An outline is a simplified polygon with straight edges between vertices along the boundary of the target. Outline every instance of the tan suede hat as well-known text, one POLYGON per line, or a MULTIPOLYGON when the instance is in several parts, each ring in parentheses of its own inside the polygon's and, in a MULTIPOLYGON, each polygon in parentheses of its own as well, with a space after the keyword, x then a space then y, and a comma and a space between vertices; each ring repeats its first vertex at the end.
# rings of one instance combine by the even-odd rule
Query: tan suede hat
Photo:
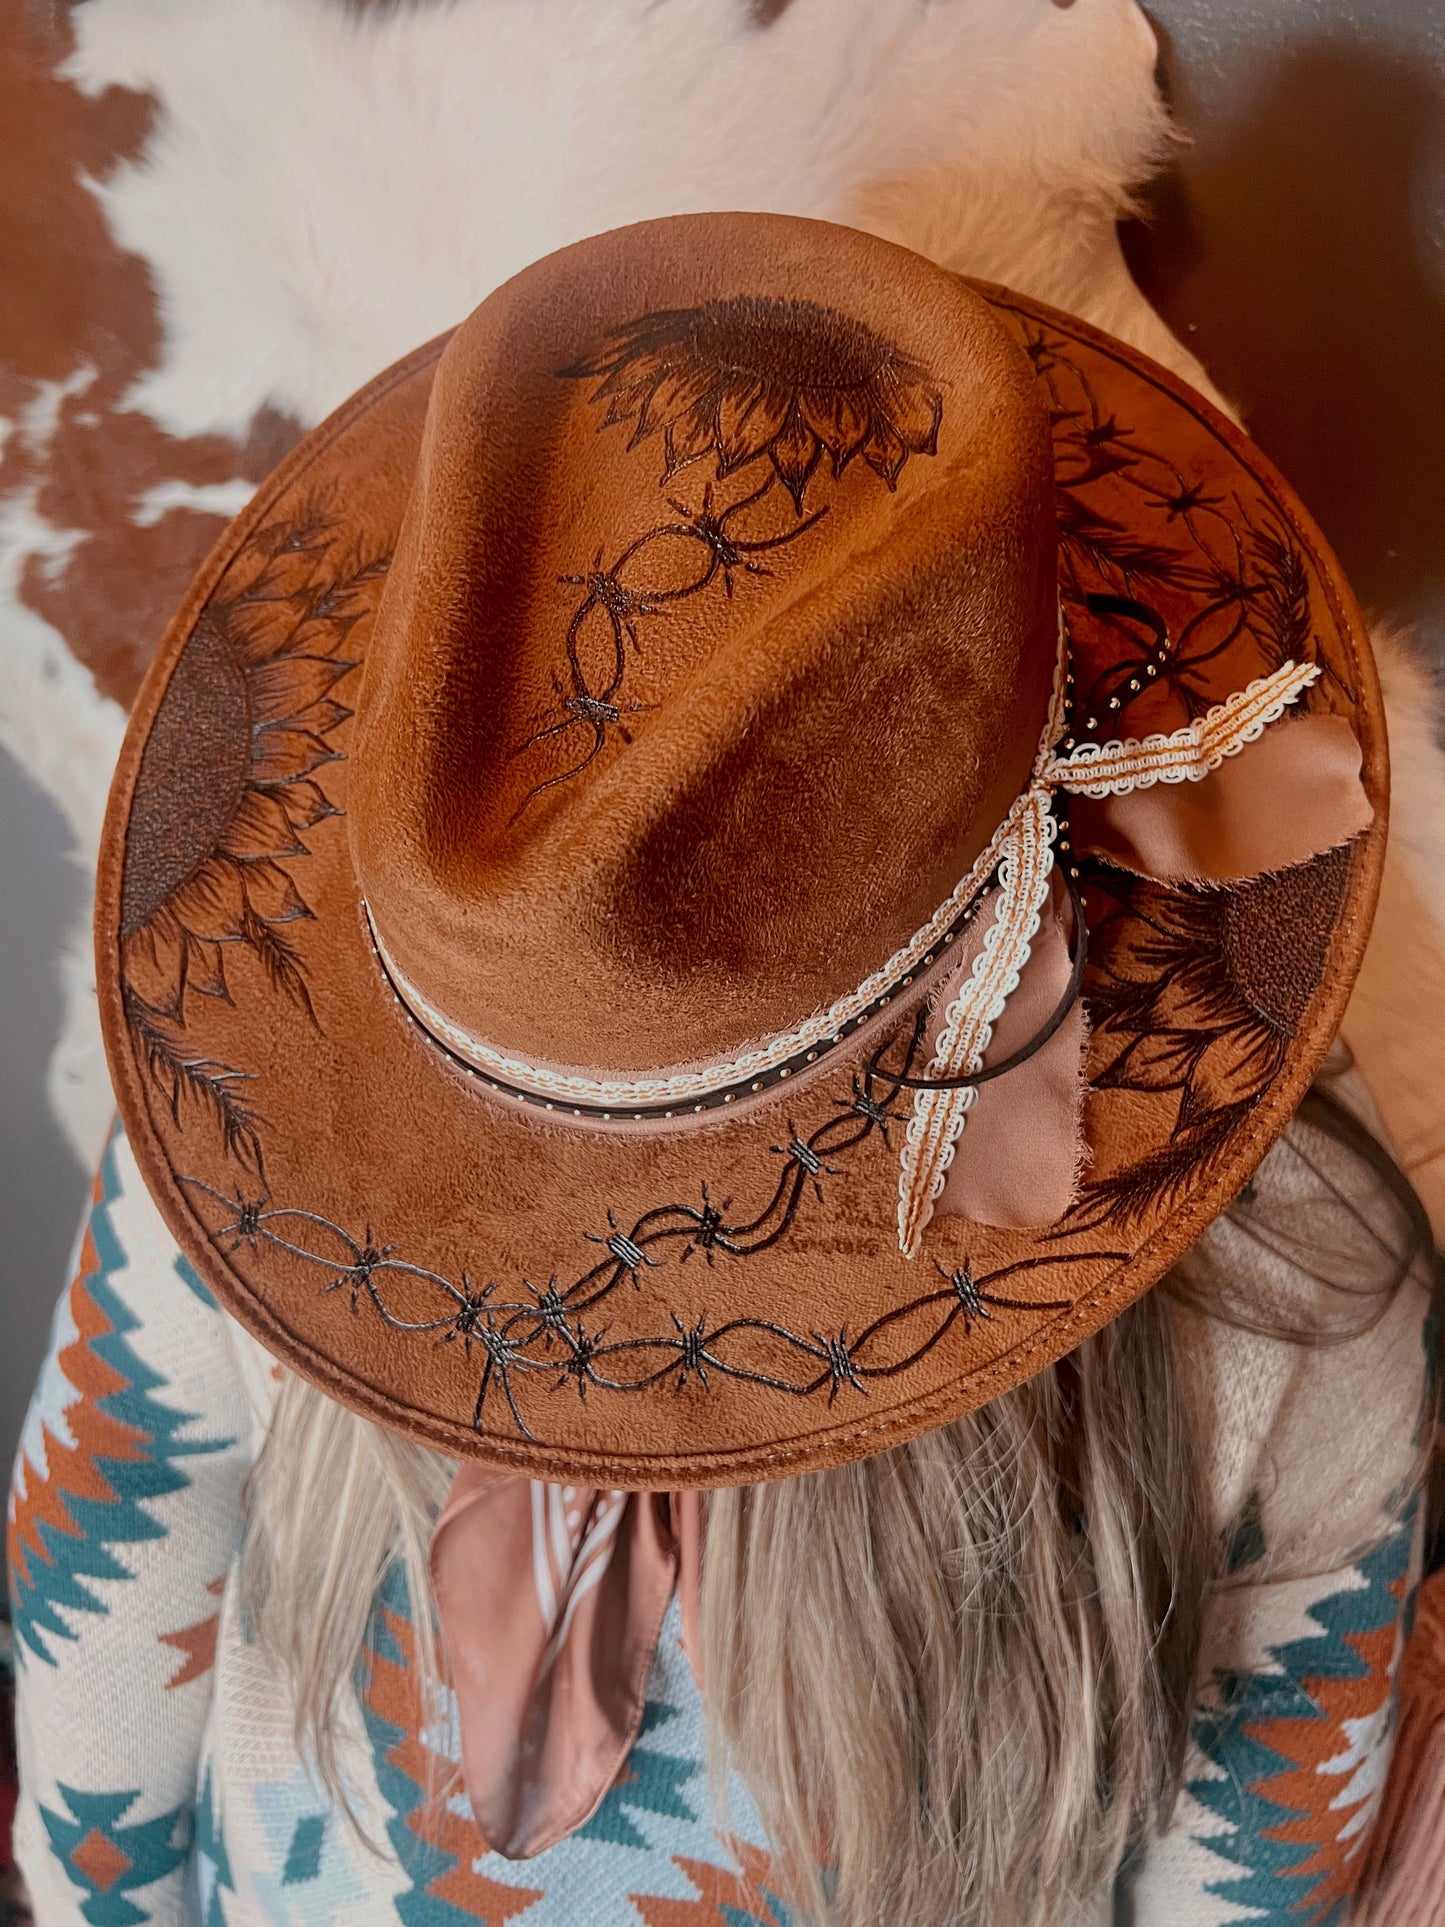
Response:
POLYGON ((884 1449, 977 1405, 1061 1356, 1150 1287, 1240 1188, 1301 1097, 1335 1030, 1364 944, 1382 860, 1387 763, 1379 695, 1359 614, 1318 532, 1260 452, 1169 374, 1080 322, 860 234, 811 221, 724 214, 649 223, 563 250, 496 291, 456 333, 391 368, 299 446, 221 541, 170 630, 138 702, 109 805, 96 918, 101 1005, 119 1103, 141 1167, 182 1248, 221 1300, 274 1354, 345 1403, 460 1458, 595 1487, 716 1486, 805 1471, 884 1449))

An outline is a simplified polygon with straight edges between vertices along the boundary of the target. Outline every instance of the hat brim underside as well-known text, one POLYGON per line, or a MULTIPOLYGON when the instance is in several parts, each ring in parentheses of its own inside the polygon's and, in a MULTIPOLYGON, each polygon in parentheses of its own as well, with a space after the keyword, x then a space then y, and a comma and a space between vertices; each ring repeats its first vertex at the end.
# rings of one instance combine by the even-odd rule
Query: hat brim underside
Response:
MULTIPOLYGON (((676 1134, 612 1135, 516 1105, 449 1060, 396 1002, 368 938, 343 820, 353 692, 409 484, 439 342, 392 368, 302 443, 220 542, 171 628, 137 703, 110 803, 100 867, 96 944, 103 1020, 120 1110, 142 1170, 182 1249, 224 1305, 282 1361, 344 1402, 445 1452, 550 1479, 653 1488, 745 1482, 833 1465, 893 1445, 982 1403, 1065 1354, 1155 1283, 1245 1182, 1302 1097, 1337 1027, 1367 934, 1383 857, 1387 769, 1379 692, 1359 613, 1322 539, 1274 468, 1223 417, 1154 364, 1080 322, 1002 290, 983 288, 1045 385, 1054 423, 1062 595, 1075 640, 1077 687, 1129 662, 1128 623, 1087 611, 1087 595, 1130 596, 1158 613, 1173 643, 1169 676, 1144 694, 1196 713, 1291 658, 1321 665, 1307 708, 1347 716, 1359 739, 1375 825, 1345 849, 1234 888, 1171 888, 1100 866, 1086 877, 1090 924, 1087 1168, 1075 1206, 1049 1231, 1020 1233, 938 1216, 911 1261, 897 1249, 898 1147, 908 1109, 865 1075, 873 1050, 900 1064, 913 1028, 908 1012, 750 1110, 676 1134)), ((1157 711, 1124 703, 1118 734, 1158 728, 1157 711)))

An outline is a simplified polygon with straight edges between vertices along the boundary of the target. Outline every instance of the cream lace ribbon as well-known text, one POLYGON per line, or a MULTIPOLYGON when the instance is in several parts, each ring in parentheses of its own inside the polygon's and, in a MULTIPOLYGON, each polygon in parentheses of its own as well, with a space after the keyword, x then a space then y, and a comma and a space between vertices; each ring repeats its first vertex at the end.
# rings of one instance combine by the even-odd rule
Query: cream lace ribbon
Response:
MULTIPOLYGON (((1067 755, 1042 757, 1033 782, 1008 820, 999 855, 996 911, 970 974, 947 1009, 927 1075, 938 1079, 963 1077, 981 1069, 997 1023, 1029 957, 1048 894, 1054 861, 1054 792, 1100 798, 1154 785, 1201 780, 1253 741, 1319 677, 1319 667, 1288 662, 1172 734, 1080 746, 1067 755)), ((916 1256, 977 1092, 966 1089, 917 1095, 901 1155, 898 1216, 899 1246, 904 1256, 916 1256)))

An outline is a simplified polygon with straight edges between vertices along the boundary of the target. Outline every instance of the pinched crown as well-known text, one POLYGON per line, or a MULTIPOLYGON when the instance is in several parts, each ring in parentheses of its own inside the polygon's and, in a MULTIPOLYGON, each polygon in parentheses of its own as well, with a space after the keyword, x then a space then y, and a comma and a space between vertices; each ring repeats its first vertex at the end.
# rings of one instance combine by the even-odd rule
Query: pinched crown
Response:
POLYGON ((790 1029, 873 973, 919 926, 978 855, 1027 778, 1048 706, 1057 635, 1049 428, 1025 359, 976 295, 928 263, 885 250, 918 283, 906 305, 871 294, 881 242, 842 232, 826 259, 800 256, 796 224, 719 219, 717 252, 669 251, 666 226, 604 237, 525 272, 460 329, 438 370, 417 482, 366 668, 350 807, 354 853, 375 929, 401 974, 464 1030, 550 1065, 624 1073, 682 1066, 790 1029))

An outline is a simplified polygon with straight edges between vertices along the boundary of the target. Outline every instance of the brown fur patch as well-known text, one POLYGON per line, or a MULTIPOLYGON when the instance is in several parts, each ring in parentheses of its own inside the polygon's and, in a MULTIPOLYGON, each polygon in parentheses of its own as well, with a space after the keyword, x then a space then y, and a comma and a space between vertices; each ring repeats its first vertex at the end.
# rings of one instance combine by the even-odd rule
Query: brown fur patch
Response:
POLYGON ((15 431, 0 460, 0 497, 35 488, 37 510, 52 529, 79 535, 64 557, 30 557, 23 571, 20 598, 59 631, 105 693, 128 703, 176 603, 226 518, 181 507, 142 527, 136 512, 147 492, 164 481, 196 485, 263 477, 300 432, 297 424, 277 414, 260 414, 243 442, 222 436, 173 437, 123 403, 134 380, 161 360, 165 341, 146 264, 118 248, 86 179, 102 180, 141 152, 155 122, 156 102, 149 96, 113 87, 94 101, 57 74, 74 43, 65 11, 41 14, 23 0, 0 0, 0 120, 9 134, 0 174, 0 257, 6 261, 9 298, 0 311, 0 412, 17 418, 44 395, 44 384, 73 382, 49 436, 15 431))

